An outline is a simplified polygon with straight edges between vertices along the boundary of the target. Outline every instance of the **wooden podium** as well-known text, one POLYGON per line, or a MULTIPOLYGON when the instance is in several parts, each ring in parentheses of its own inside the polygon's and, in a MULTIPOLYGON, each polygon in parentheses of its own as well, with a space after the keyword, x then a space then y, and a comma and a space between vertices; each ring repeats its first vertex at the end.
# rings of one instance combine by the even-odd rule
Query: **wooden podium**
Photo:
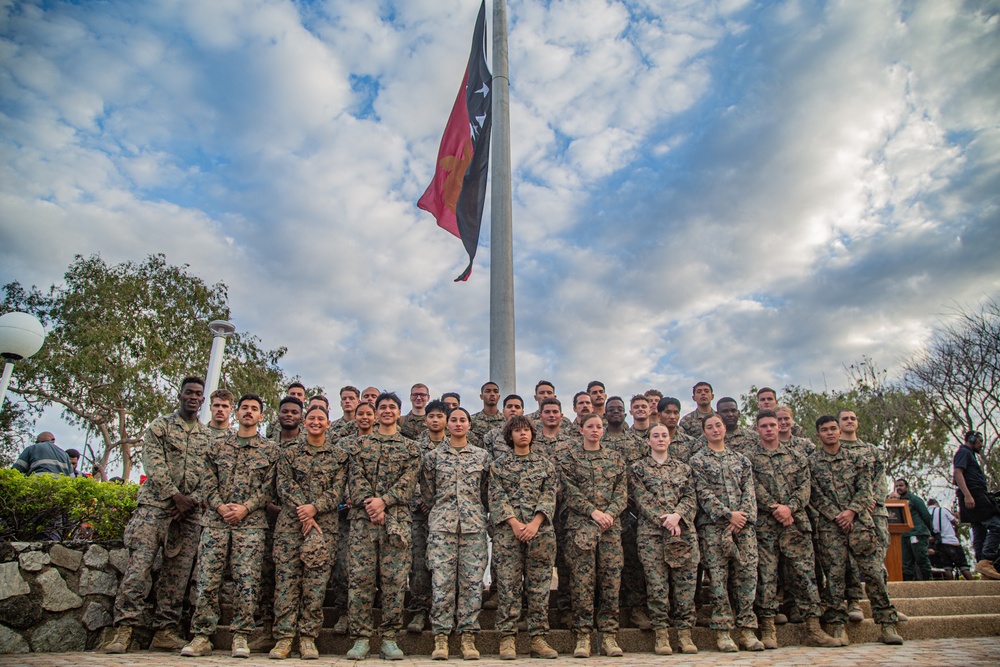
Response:
POLYGON ((888 527, 890 535, 890 541, 885 560, 885 566, 888 571, 888 581, 903 581, 901 539, 901 535, 913 529, 913 522, 908 501, 904 500, 888 499, 884 502, 888 513, 888 527))

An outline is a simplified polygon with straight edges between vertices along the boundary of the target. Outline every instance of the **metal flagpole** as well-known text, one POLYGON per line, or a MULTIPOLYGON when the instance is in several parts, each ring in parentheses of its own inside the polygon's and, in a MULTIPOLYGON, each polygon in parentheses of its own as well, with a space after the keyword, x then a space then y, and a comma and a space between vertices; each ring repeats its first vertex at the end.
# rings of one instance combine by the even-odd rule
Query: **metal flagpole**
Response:
POLYGON ((509 127, 510 127, 506 0, 493 0, 493 45, 491 171, 491 278, 490 311, 490 379, 498 384, 505 393, 516 393, 514 315, 514 293, 512 255, 512 203, 509 127))

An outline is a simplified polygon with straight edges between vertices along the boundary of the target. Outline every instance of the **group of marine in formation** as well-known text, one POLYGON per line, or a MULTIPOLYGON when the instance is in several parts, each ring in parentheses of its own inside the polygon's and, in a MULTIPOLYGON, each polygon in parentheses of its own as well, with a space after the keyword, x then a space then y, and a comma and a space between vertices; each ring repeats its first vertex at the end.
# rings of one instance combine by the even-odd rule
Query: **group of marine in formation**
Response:
POLYGON ((487 381, 480 390, 483 409, 471 415, 454 392, 433 401, 425 384, 413 385, 407 415, 396 393, 348 386, 340 390, 341 417, 331 423, 327 397, 309 397, 301 383, 291 385, 265 438, 260 431, 265 405, 258 395, 217 390, 209 396, 212 419, 207 426, 196 419, 206 396, 203 379, 191 376, 181 381, 178 410, 152 421, 142 439, 144 482, 124 539, 132 554, 115 603, 115 633, 104 650, 120 654, 137 645, 134 630, 153 619, 152 647, 194 657, 210 655, 220 616, 220 589, 227 571, 232 579, 232 657, 248 657, 257 642, 277 660, 291 656, 295 638, 301 659, 315 659, 328 585, 340 611, 334 632, 351 634, 350 659, 365 659, 371 650, 376 592, 381 595, 380 656, 399 660, 407 591, 410 632, 433 631, 435 659, 448 659, 450 633, 458 633, 463 658, 475 660, 486 568, 490 567, 500 659, 515 659, 518 629, 528 632, 532 657, 555 658, 558 654, 547 642, 552 584, 554 617, 575 633, 574 657, 589 657, 593 630, 598 630, 603 655, 622 656, 617 636, 622 608, 628 623, 655 631, 656 654, 695 653, 696 587, 705 587, 717 646, 723 652, 777 648, 775 624, 794 614, 806 623, 808 645, 828 647, 848 646, 845 622, 861 620, 862 580, 884 643, 901 645, 883 563, 889 540, 882 461, 878 449, 858 438, 856 414, 849 409, 816 420, 817 447, 770 388, 760 389, 753 429, 742 427, 736 399, 715 397, 709 382, 692 387, 696 409, 682 417, 680 401, 654 390, 627 399, 608 395, 598 380, 573 397, 574 420, 566 417, 551 381, 535 385, 536 413, 524 415, 524 400, 487 381), (182 624, 185 594, 193 575, 196 594, 188 642, 182 624), (150 596, 153 563, 159 564, 155 593, 150 596))

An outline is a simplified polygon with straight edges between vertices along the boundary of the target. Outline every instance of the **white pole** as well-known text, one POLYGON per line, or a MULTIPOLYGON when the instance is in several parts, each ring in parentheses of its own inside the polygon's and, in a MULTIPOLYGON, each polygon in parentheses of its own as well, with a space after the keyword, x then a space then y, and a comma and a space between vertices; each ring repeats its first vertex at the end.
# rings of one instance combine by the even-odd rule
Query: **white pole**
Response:
POLYGON ((1 410, 5 399, 5 395, 12 377, 13 365, 11 361, 6 362, 2 373, 2 377, 0 377, 0 408, 1 410))
POLYGON ((511 188, 509 92, 506 0, 493 0, 493 80, 491 159, 491 287, 490 310, 490 380, 496 382, 505 393, 516 392, 514 317, 514 291, 512 257, 512 199, 511 188))
POLYGON ((227 321, 213 321, 208 325, 214 335, 206 378, 205 399, 201 410, 200 421, 207 424, 211 419, 211 411, 210 396, 218 387, 221 375, 221 371, 224 354, 226 338, 235 331, 235 327, 227 321))

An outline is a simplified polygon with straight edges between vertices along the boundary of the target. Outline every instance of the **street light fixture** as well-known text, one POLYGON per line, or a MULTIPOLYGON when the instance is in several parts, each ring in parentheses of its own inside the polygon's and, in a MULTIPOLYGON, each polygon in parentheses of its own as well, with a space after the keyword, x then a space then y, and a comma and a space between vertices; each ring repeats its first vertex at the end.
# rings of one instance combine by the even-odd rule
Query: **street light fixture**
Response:
POLYGON ((214 336, 211 350, 205 389, 205 398, 199 419, 204 423, 209 423, 211 416, 210 395, 218 388, 221 372, 225 343, 225 339, 236 331, 236 327, 230 322, 222 320, 216 320, 209 323, 208 327, 214 336))
POLYGON ((41 349, 45 336, 44 328, 36 318, 28 313, 18 312, 11 312, 0 316, 0 354, 6 361, 0 381, 0 409, 2 407, 12 374, 13 368, 13 362, 31 357, 41 349))

